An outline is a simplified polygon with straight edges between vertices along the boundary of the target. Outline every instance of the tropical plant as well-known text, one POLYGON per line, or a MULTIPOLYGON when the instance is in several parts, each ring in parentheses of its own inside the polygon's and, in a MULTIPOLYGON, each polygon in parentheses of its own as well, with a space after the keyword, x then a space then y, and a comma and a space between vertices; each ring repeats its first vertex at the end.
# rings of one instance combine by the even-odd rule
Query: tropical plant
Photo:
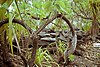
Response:
MULTIPOLYGON (((20 53, 21 53, 21 49, 20 49, 22 45, 20 44, 19 44, 21 37, 22 32, 23 34, 23 36, 31 35, 33 35, 29 37, 31 38, 32 36, 34 41, 35 40, 36 42, 31 42, 34 43, 36 43, 36 48, 33 49, 33 50, 35 49, 36 50, 31 53, 33 53, 31 57, 32 60, 28 59, 30 60, 26 61, 30 66, 34 65, 28 62, 32 62, 31 61, 34 63, 34 59, 33 59, 35 56, 34 54, 36 54, 36 57, 35 62, 38 66, 42 66, 43 63, 41 62, 45 61, 47 62, 47 66, 50 66, 51 64, 51 62, 56 64, 59 66, 56 62, 54 62, 53 58, 50 56, 49 51, 42 49, 44 48, 38 48, 37 50, 37 42, 36 39, 34 38, 37 38, 37 34, 41 32, 44 28, 50 28, 57 31, 60 30, 58 31, 69 29, 70 26, 70 28, 72 33, 72 37, 74 37, 75 31, 73 28, 76 27, 88 33, 89 34, 91 34, 93 39, 95 39, 96 35, 99 33, 100 25, 100 15, 99 17, 100 11, 100 0, 0 0, 0 33, 1 33, 5 30, 6 30, 8 43, 9 43, 12 54, 13 54, 13 44, 12 44, 14 37, 15 39, 20 53), (66 22, 66 20, 68 25, 65 24, 66 22), (36 31, 35 33, 33 32, 36 31), (65 21, 63 21, 64 19, 65 21), (52 21, 52 25, 51 23, 52 21), (33 58, 33 54, 34 56, 33 58), (6 24, 7 23, 9 24, 6 24)), ((57 46, 58 50, 60 53, 64 53, 64 52, 68 46, 63 42, 62 41, 58 41, 57 46)), ((75 56, 71 54, 69 57, 70 61, 73 61, 75 57, 75 56)), ((1 37, 3 37, 2 35, 1 37)), ((27 67, 27 64, 26 65, 27 67)))

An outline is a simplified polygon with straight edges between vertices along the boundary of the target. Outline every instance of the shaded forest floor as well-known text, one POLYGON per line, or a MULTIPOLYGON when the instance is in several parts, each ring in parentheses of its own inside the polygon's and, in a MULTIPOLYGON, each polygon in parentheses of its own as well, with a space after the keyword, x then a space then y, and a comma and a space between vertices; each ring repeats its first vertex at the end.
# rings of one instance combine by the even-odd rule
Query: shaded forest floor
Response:
MULTIPOLYGON (((39 64, 39 62, 37 58, 36 62, 35 62, 39 67, 43 66, 41 67, 64 67, 64 56, 63 54, 65 53, 62 53, 63 51, 61 53, 60 48, 61 47, 57 46, 57 43, 62 42, 60 43, 65 45, 62 45, 66 48, 67 44, 68 45, 72 38, 69 31, 58 31, 56 32, 52 30, 45 30, 41 32, 38 36, 39 36, 38 47, 42 49, 42 52, 40 51, 40 55, 39 55, 37 53, 36 57, 39 56, 41 57, 39 57, 41 61, 40 63, 42 64, 39 64), (45 56, 50 58, 48 59, 43 59, 43 60, 41 59, 44 58, 40 56, 41 54, 43 52, 44 52, 47 51, 43 56, 45 56), (45 54, 47 53, 48 55, 45 54)), ((81 31, 77 31, 77 46, 75 51, 73 55, 75 56, 74 60, 73 61, 69 61, 66 67, 100 67, 100 48, 98 47, 94 47, 93 44, 96 43, 100 43, 100 32, 96 38, 94 42, 91 37, 92 36, 87 35, 85 32, 81 31)), ((13 42, 14 48, 14 52, 13 56, 9 50, 9 47, 8 49, 4 48, 3 48, 5 43, 4 41, 3 46, 1 42, 0 43, 0 67, 24 67, 24 63, 20 56, 19 56, 17 48, 19 47, 16 46, 16 42, 13 42), (12 64, 14 65, 9 65, 12 64), (9 55, 6 55, 7 54, 9 55)), ((26 37, 21 37, 24 38, 24 42, 24 46, 21 46, 21 50, 23 54, 26 58, 29 58, 30 57, 31 49, 32 45, 28 42, 28 38, 26 37), (27 44, 25 45, 25 43, 29 43, 28 44, 28 48, 26 49, 25 47, 27 44)), ((21 41, 21 45, 23 40, 22 38, 21 41)))

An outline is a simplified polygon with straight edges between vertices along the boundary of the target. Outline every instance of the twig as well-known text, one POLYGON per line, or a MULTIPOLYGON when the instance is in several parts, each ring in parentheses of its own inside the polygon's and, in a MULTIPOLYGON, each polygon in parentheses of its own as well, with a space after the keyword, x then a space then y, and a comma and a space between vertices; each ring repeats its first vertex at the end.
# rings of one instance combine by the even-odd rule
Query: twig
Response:
MULTIPOLYGON (((31 15, 32 19, 39 20, 41 19, 39 17, 32 16, 31 15)), ((42 18, 42 20, 48 19, 51 13, 51 11, 48 16, 44 18, 42 18)), ((28 13, 26 14, 30 15, 32 14, 28 13)))
POLYGON ((21 20, 23 21, 23 19, 21 15, 20 9, 19 9, 17 1, 15 0, 15 3, 17 7, 21 20))
POLYGON ((82 17, 80 18, 92 20, 92 17, 87 17, 86 13, 85 13, 83 8, 81 4, 80 4, 82 9, 81 10, 80 7, 78 7, 78 5, 74 2, 77 7, 79 8, 79 10, 83 15, 82 15, 78 13, 73 9, 73 5, 71 3, 72 7, 71 9, 72 9, 75 14, 76 12, 76 15, 82 17))

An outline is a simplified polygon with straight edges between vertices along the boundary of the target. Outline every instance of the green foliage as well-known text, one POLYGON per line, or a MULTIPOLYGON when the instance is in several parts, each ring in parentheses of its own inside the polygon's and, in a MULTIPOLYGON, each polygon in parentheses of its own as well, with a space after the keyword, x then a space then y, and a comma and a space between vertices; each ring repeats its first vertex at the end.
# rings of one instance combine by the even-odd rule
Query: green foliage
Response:
POLYGON ((14 0, 0 0, 1 7, 2 6, 6 8, 6 9, 10 6, 13 1, 14 0))
MULTIPOLYGON (((80 17, 77 17, 76 13, 72 10, 72 8, 79 14, 85 17, 92 17, 92 11, 95 11, 96 12, 93 8, 93 5, 95 2, 97 11, 98 13, 100 9, 100 6, 97 6, 100 4, 100 0, 72 0, 74 1, 66 0, 31 0, 27 1, 23 0, 16 0, 18 7, 16 7, 15 0, 4 0, 0 0, 0 21, 6 18, 9 18, 9 23, 8 25, 4 25, 1 29, 0 27, 0 32, 4 29, 6 29, 8 32, 8 38, 11 49, 12 54, 13 53, 12 40, 13 36, 12 29, 13 27, 18 38, 18 42, 20 38, 22 32, 25 34, 23 35, 27 35, 29 34, 25 28, 24 28, 18 24, 14 24, 12 23, 12 19, 15 18, 20 19, 21 16, 23 20, 29 27, 30 27, 34 30, 36 30, 40 27, 39 26, 46 22, 45 21, 40 19, 46 18, 50 13, 50 17, 56 13, 61 13, 65 15, 70 21, 73 21, 73 27, 74 25, 81 28, 82 30, 82 28, 86 31, 88 31, 89 30, 91 25, 91 21, 87 21, 87 19, 82 20, 84 19, 80 17), (41 20, 36 20, 32 19, 32 16, 37 17, 41 18, 39 19, 41 20), (75 2, 73 6, 71 5, 73 2, 73 1, 75 2), (9 29, 7 29, 8 27, 6 26, 9 26, 9 29), (8 7, 12 7, 12 11, 11 8, 8 7), (9 10, 10 12, 10 13, 8 12, 9 10), (30 15, 27 14, 30 13, 30 15), (14 3, 12 2, 14 1, 14 3), (19 8, 19 12, 18 10, 19 8), (82 11, 83 9, 83 13, 82 11), (83 25, 80 25, 81 24, 83 25)), ((40 47, 37 51, 35 63, 39 66, 42 66, 43 62, 44 61, 48 63, 46 63, 48 67, 51 65, 51 62, 56 64, 53 59, 50 55, 48 51, 41 48, 40 47)), ((58 19, 54 21, 55 24, 57 24, 52 27, 53 28, 57 30, 62 30, 68 28, 64 23, 63 25, 64 21, 58 19), (61 29, 57 27, 60 26, 61 28, 61 29)), ((59 41, 57 45, 58 47, 58 51, 62 53, 66 50, 66 46, 67 47, 65 43, 61 41, 59 41)), ((75 57, 74 55, 70 55, 69 57, 70 61, 74 61, 75 57)), ((98 14, 98 18, 99 17, 99 13, 98 14)), ((100 22, 100 19, 98 19, 99 20, 100 22)), ((50 27, 51 29, 51 26, 50 27)))
POLYGON ((7 0, 6 2, 8 7, 12 4, 13 0, 7 0))
POLYGON ((98 53, 97 56, 98 57, 100 58, 100 53, 98 53))
POLYGON ((75 57, 75 56, 71 54, 72 55, 68 55, 70 56, 68 57, 70 61, 74 61, 75 57))
POLYGON ((64 2, 62 1, 56 1, 56 5, 57 9, 61 12, 66 12, 66 10, 64 8, 66 7, 64 2))
POLYGON ((51 11, 53 8, 52 1, 48 1, 46 2, 42 5, 46 11, 47 12, 51 12, 51 11))
POLYGON ((65 53, 64 52, 66 49, 67 45, 63 42, 59 41, 58 44, 58 51, 60 51, 61 53, 65 53))
POLYGON ((91 23, 89 22, 84 21, 84 25, 83 28, 85 32, 89 30, 91 25, 91 23))
POLYGON ((47 63, 45 63, 49 65, 51 61, 52 62, 53 62, 53 58, 52 58, 47 50, 48 49, 44 50, 40 47, 37 51, 36 56, 35 62, 38 66, 42 66, 43 64, 44 59, 47 63))
POLYGON ((62 0, 57 0, 55 3, 56 9, 57 7, 58 12, 60 12, 64 14, 71 14, 72 10, 71 12, 71 4, 70 6, 71 2, 70 1, 62 0))
POLYGON ((5 17, 6 9, 4 7, 0 7, 0 21, 4 19, 5 17))
POLYGON ((5 19, 7 14, 8 14, 7 11, 7 10, 12 2, 12 0, 8 1, 8 0, 4 2, 5 3, 1 5, 0 8, 0 20, 1 20, 5 19))
POLYGON ((13 54, 13 48, 12 41, 13 35, 12 30, 13 26, 12 25, 12 21, 13 17, 11 16, 13 16, 10 12, 9 15, 9 34, 8 38, 10 38, 8 40, 10 45, 12 54, 13 54))
MULTIPOLYGON (((16 0, 18 4, 19 8, 19 9, 21 13, 22 18, 24 18, 24 21, 34 30, 36 30, 36 28, 40 27, 38 26, 44 23, 45 22, 41 20, 39 21, 33 20, 32 21, 31 16, 40 17, 41 19, 44 18, 49 15, 50 11, 52 13, 50 14, 55 14, 57 10, 59 13, 67 14, 67 17, 74 21, 75 21, 77 20, 73 18, 74 13, 73 12, 71 8, 73 7, 71 5, 72 1, 64 0, 36 0, 28 1, 20 0, 16 0), (27 13, 30 13, 30 16, 27 15, 27 13)), ((2 7, 0 7, 0 20, 4 19, 5 18, 5 14, 7 11, 5 10, 9 8, 8 7, 11 5, 13 9, 13 12, 12 13, 16 16, 14 17, 19 19, 20 18, 19 13, 14 3, 13 4, 13 0, 8 0, 10 1, 6 0, 1 0, 0 3, 1 5, 2 3, 2 7), (11 4, 12 2, 12 6, 11 4)), ((90 10, 88 6, 89 6, 89 2, 88 0, 82 1, 84 0, 78 1, 80 0, 74 0, 74 3, 75 1, 77 5, 74 5, 74 9, 78 12, 80 13, 79 10, 80 8, 84 8, 84 9, 86 12, 90 10)), ((86 26, 88 26, 87 28, 84 28, 85 29, 89 28, 89 25, 87 22, 86 26)), ((99 0, 94 1, 99 3, 99 0)), ((90 14, 88 15, 91 15, 91 12, 89 12, 90 14)), ((62 28, 66 28, 64 27, 66 26, 62 27, 62 28)), ((81 22, 83 23, 82 19, 81 22)), ((63 23, 61 22, 60 22, 61 24, 63 23)), ((89 0, 91 1, 93 0, 89 0)), ((78 18, 77 16, 76 18, 78 18)))
POLYGON ((89 0, 90 9, 91 9, 94 14, 98 14, 98 13, 100 9, 100 0, 89 0))
POLYGON ((42 64, 43 59, 44 61, 44 55, 46 52, 47 51, 43 51, 40 47, 37 51, 36 56, 35 64, 36 62, 36 64, 41 66, 42 64))

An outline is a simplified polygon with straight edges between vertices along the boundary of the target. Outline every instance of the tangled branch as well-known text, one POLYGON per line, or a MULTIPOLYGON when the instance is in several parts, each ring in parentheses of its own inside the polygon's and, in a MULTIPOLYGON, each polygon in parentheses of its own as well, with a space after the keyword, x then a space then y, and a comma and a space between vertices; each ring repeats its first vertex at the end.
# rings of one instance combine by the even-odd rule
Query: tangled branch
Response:
MULTIPOLYGON (((73 36, 73 40, 77 38, 75 38, 76 36, 75 36, 75 32, 70 22, 63 14, 56 14, 56 15, 54 15, 51 18, 47 19, 47 21, 45 22, 45 24, 42 25, 42 26, 40 26, 40 28, 38 28, 38 30, 36 32, 33 32, 32 29, 29 26, 27 26, 27 24, 24 23, 22 20, 14 19, 12 20, 13 23, 17 23, 21 25, 31 33, 31 38, 33 42, 32 44, 33 44, 33 48, 32 48, 32 54, 31 54, 31 58, 27 62, 24 57, 21 55, 22 59, 23 59, 23 62, 25 60, 25 63, 28 62, 29 65, 31 67, 34 66, 34 63, 33 62, 35 61, 36 51, 38 45, 37 45, 37 42, 38 42, 38 37, 37 37, 38 35, 48 24, 52 23, 53 20, 55 20, 56 18, 60 18, 63 19, 68 25, 69 26, 72 33, 72 36, 73 36), (24 58, 24 59, 23 58, 24 58)), ((70 52, 68 52, 68 56, 69 54, 73 53, 76 47, 73 46, 76 46, 76 44, 77 43, 76 40, 75 41, 72 41, 71 47, 68 48, 72 48, 69 50, 70 52), (75 42, 75 43, 74 42, 75 42)), ((7 23, 8 23, 8 20, 10 20, 7 18, 1 21, 0 21, 0 28, 3 25, 7 23)), ((37 19, 36 19, 37 20, 37 19)), ((27 65, 26 66, 27 66, 27 65)))

